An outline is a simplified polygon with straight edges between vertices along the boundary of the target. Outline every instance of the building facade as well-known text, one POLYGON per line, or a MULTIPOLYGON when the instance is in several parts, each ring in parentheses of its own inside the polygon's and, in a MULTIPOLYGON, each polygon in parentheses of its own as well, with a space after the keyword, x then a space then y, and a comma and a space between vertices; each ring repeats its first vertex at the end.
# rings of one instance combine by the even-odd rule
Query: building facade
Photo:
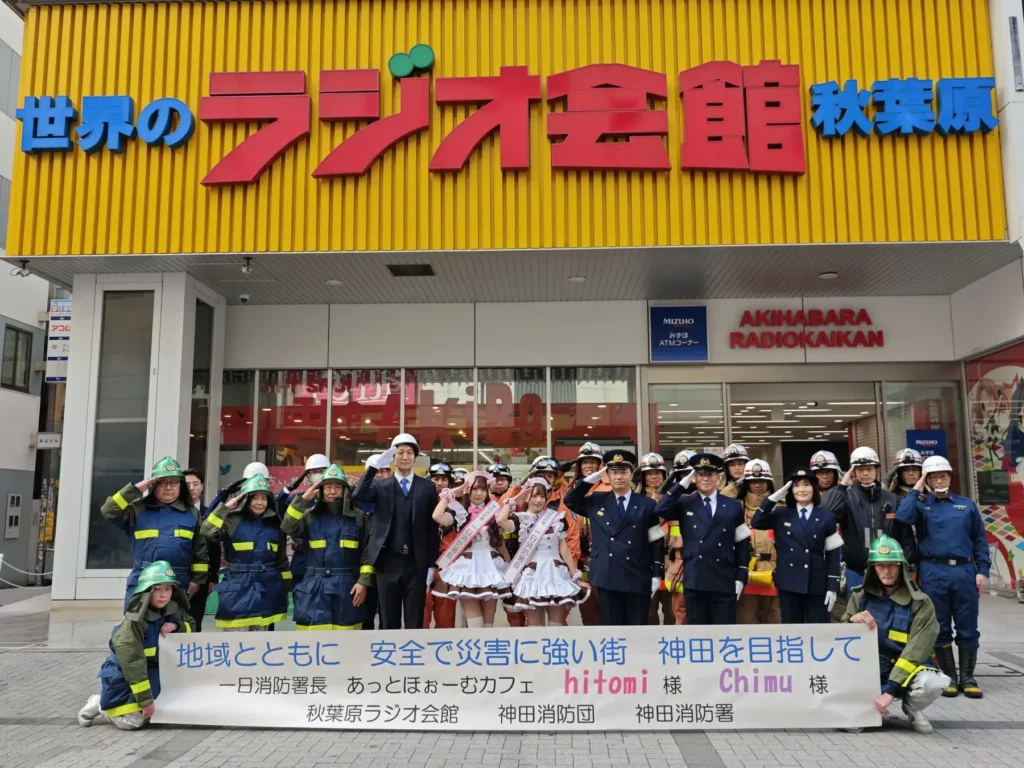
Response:
MULTIPOLYGON (((585 440, 664 453, 742 443, 782 475, 824 447, 845 458, 856 445, 870 445, 887 457, 907 444, 951 457, 963 493, 979 487, 965 359, 1013 341, 1023 296, 1019 162, 1024 152, 1019 4, 977 0, 950 5, 682 2, 480 2, 180 2, 28 6, 8 255, 73 292, 75 321, 69 365, 54 587, 56 599, 116 598, 130 565, 128 542, 98 516, 101 500, 167 454, 206 470, 210 494, 258 458, 286 483, 311 453, 324 452, 355 473, 400 430, 416 433, 426 454, 469 467, 502 458, 520 472, 541 452, 568 460, 585 440)), ((992 544, 998 550, 1000 521, 991 516, 992 544)))

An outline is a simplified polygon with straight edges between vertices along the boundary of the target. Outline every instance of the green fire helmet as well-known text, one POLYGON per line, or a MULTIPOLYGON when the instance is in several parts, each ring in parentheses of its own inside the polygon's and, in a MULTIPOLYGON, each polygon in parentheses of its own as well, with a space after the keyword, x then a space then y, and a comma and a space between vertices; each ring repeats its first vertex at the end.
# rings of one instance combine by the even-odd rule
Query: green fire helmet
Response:
POLYGON ((875 539, 871 545, 867 561, 869 565, 880 563, 897 563, 907 565, 902 547, 896 540, 885 535, 882 535, 875 539))
POLYGON ((166 561, 161 560, 152 563, 144 568, 139 576, 139 580, 133 594, 139 594, 148 590, 155 586, 162 584, 166 584, 179 585, 179 580, 170 564, 166 561))
POLYGON ((152 470, 151 477, 155 479, 170 478, 183 478, 184 476, 180 464, 173 457, 167 456, 155 463, 152 470))
POLYGON ((245 480, 241 487, 240 492, 247 495, 252 493, 261 492, 271 494, 271 484, 269 479, 263 475, 259 474, 245 480))
POLYGON ((321 480, 322 483, 334 482, 338 482, 347 486, 349 483, 347 475, 344 469, 336 464, 331 464, 323 474, 321 480))

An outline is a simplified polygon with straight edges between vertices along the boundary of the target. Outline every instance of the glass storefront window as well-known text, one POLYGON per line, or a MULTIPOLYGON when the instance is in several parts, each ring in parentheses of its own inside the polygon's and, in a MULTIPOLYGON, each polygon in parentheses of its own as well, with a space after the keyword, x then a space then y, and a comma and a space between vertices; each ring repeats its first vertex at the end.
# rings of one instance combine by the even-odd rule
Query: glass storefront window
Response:
POLYGON ((951 487, 954 493, 964 493, 968 483, 962 482, 960 441, 957 429, 957 414, 961 413, 958 385, 952 382, 924 383, 901 383, 887 382, 884 386, 884 392, 887 432, 887 446, 891 455, 887 457, 887 470, 891 468, 893 457, 897 451, 907 447, 916 449, 926 458, 930 455, 944 455, 955 469, 951 487))
POLYGON ((700 384, 696 385, 651 385, 650 390, 649 417, 651 434, 650 443, 670 465, 678 452, 685 449, 700 452, 706 450, 714 452, 723 450, 725 445, 724 403, 722 386, 718 384, 700 384))
POLYGON ((414 435, 420 444, 421 452, 417 465, 425 468, 433 461, 443 460, 454 466, 470 467, 474 464, 473 449, 473 402, 474 382, 472 369, 421 369, 406 369, 404 402, 406 431, 414 435))
POLYGON ((208 496, 214 491, 224 487, 241 478, 245 466, 253 460, 253 406, 255 394, 256 379, 254 370, 224 371, 220 423, 220 448, 219 459, 220 475, 216 482, 207 479, 208 496))
POLYGON ((508 464, 517 480, 523 476, 534 459, 547 451, 546 381, 545 368, 541 367, 522 368, 478 369, 481 392, 478 408, 479 452, 475 465, 484 466, 493 461, 502 461, 508 464))
POLYGON ((332 370, 331 461, 344 467, 353 484, 363 472, 366 459, 372 454, 382 452, 389 447, 392 439, 399 433, 401 401, 400 395, 401 369, 332 370))
POLYGON ((205 472, 208 448, 208 437, 210 416, 209 406, 214 310, 209 305, 197 300, 193 346, 193 365, 189 453, 187 465, 205 472))
POLYGON ((323 452, 327 443, 327 374, 324 370, 260 371, 257 424, 257 459, 265 463, 271 473, 273 488, 275 493, 302 472, 306 460, 310 455, 323 452))
POLYGON ((637 444, 636 370, 631 366, 617 367, 553 367, 550 374, 551 388, 551 428, 554 457, 561 462, 575 460, 579 446, 588 441, 594 441, 604 449, 623 448, 635 452, 637 444))
POLYGON ((145 465, 150 386, 154 299, 154 291, 103 292, 102 325, 100 335, 98 386, 93 456, 86 568, 92 569, 130 568, 133 562, 129 541, 121 531, 102 517, 100 509, 106 498, 129 483, 134 483, 147 477, 149 468, 145 465))
POLYGON ((856 447, 870 447, 877 451, 882 462, 886 463, 880 447, 874 383, 798 383, 770 384, 729 384, 731 442, 743 445, 751 457, 769 462, 778 487, 793 470, 806 465, 815 451, 826 450, 834 453, 842 467, 848 467, 850 451, 856 447))

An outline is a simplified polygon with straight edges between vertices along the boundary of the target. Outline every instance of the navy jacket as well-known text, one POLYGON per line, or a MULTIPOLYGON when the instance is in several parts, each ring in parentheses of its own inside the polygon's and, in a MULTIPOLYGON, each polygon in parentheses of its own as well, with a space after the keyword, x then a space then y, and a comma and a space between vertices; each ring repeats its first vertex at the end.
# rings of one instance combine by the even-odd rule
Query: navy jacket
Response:
POLYGON ((652 578, 662 578, 664 566, 664 538, 649 543, 648 530, 659 525, 655 502, 643 494, 632 492, 625 517, 620 517, 615 492, 600 492, 587 495, 592 486, 580 478, 563 499, 565 506, 576 514, 589 519, 592 541, 590 549, 589 582, 598 588, 639 594, 646 598, 650 598, 652 578))
POLYGON ((921 559, 944 560, 954 558, 962 560, 973 560, 978 573, 988 577, 991 569, 991 561, 984 522, 976 504, 971 499, 953 494, 941 499, 930 493, 910 492, 900 504, 897 513, 897 519, 902 523, 916 528, 919 538, 918 546, 921 559))
POLYGON ((666 520, 678 520, 680 534, 683 540, 683 568, 684 590, 692 590, 736 594, 735 582, 747 583, 750 553, 750 533, 745 521, 745 511, 741 502, 718 493, 713 521, 707 517, 700 494, 696 492, 684 494, 680 484, 676 484, 659 500, 655 513, 666 520))
MULTIPOLYGON (((374 505, 371 521, 371 532, 368 546, 369 562, 376 566, 378 557, 385 546, 394 515, 397 499, 402 493, 397 477, 393 475, 385 480, 375 480, 376 468, 369 468, 364 471, 352 493, 353 500, 359 505, 374 505)), ((416 568, 424 573, 434 565, 439 555, 440 542, 439 527, 433 519, 433 512, 439 500, 435 486, 430 480, 414 475, 410 492, 413 498, 412 537, 412 553, 416 568)))
POLYGON ((784 506, 766 498, 749 523, 755 529, 773 531, 777 556, 774 584, 778 589, 806 595, 823 595, 829 591, 838 592, 840 576, 840 556, 843 539, 837 532, 837 524, 834 514, 820 506, 812 507, 806 528, 801 524, 799 510, 784 506))

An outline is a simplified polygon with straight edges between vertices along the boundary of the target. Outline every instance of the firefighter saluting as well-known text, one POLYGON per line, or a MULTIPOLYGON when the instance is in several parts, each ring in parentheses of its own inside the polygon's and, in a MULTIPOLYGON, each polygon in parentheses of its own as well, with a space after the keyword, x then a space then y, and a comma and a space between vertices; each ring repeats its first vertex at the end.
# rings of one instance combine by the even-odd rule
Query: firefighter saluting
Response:
MULTIPOLYGON (((561 503, 566 513, 565 518, 567 525, 567 543, 570 551, 577 563, 577 568, 582 572, 582 580, 589 583, 590 556, 592 545, 592 535, 589 520, 566 507, 563 499, 561 503)), ((598 471, 601 467, 603 454, 600 446, 593 442, 586 442, 579 448, 577 458, 573 464, 563 467, 564 470, 572 469, 574 482, 580 478, 586 477, 598 471)), ((577 607, 584 626, 598 626, 602 624, 596 589, 591 583, 592 597, 577 607)), ((599 482, 594 484, 589 493, 610 491, 611 487, 603 477, 599 482)))
MULTIPOLYGON (((741 624, 778 624, 782 622, 778 594, 773 582, 777 559, 773 530, 751 530, 751 556, 747 583, 737 605, 737 622, 741 624)), ((770 464, 760 459, 753 459, 745 464, 743 477, 738 488, 738 500, 744 504, 745 522, 749 526, 764 499, 775 490, 770 464)))
MULTIPOLYGON (((668 473, 663 457, 657 453, 648 453, 641 457, 638 469, 634 477, 634 491, 645 495, 656 502, 661 498, 660 487, 667 481, 668 473)), ((676 623, 672 602, 673 591, 670 591, 667 570, 670 564, 667 550, 665 557, 666 577, 661 580, 659 587, 652 597, 648 617, 648 623, 654 625, 662 624, 672 625, 676 623)), ((672 523, 662 520, 661 524, 666 536, 670 536, 672 523)), ((675 531, 678 535, 678 524, 675 531)), ((678 587, 681 591, 681 582, 678 587)))

